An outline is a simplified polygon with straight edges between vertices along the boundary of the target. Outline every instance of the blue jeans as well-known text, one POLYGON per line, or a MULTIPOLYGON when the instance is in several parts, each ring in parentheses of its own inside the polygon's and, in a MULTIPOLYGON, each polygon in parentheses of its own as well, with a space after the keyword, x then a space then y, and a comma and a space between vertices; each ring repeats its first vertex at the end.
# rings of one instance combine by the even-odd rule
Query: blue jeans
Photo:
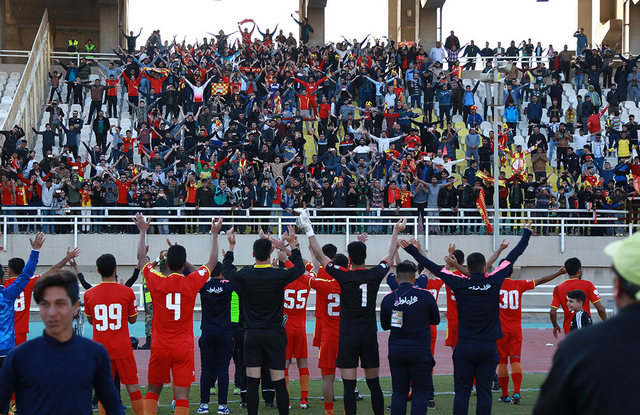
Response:
MULTIPOLYGON (((15 217, 16 213, 16 211, 10 209, 16 205, 12 205, 8 206, 3 205, 2 208, 2 215, 7 218, 6 219, 7 223, 9 223, 17 221, 15 217)), ((7 232, 10 233, 15 233, 16 229, 16 225, 14 224, 8 224, 7 227, 7 232)))
POLYGON ((582 88, 584 79, 584 74, 580 74, 575 76, 575 82, 576 92, 577 92, 582 88))
POLYGON ((556 147, 556 142, 555 142, 552 140, 550 140, 549 143, 549 154, 548 152, 549 163, 551 163, 552 159, 553 153, 556 147))
MULTIPOLYGON (((164 235, 169 234, 169 226, 165 224, 161 224, 163 225, 157 225, 158 227, 158 231, 159 233, 164 235)), ((156 220, 161 223, 168 223, 169 221, 169 219, 168 218, 164 218, 162 219, 160 218, 156 220)))
POLYGON ((603 169, 604 165, 605 159, 604 157, 596 157, 595 159, 594 157, 594 162, 599 172, 599 170, 603 169))
MULTIPOLYGON (((55 214, 55 210, 48 207, 43 207, 42 211, 41 209, 41 214, 44 216, 54 216, 55 214)), ((53 233, 54 231, 54 226, 52 225, 44 225, 43 223, 42 227, 42 231, 45 233, 53 233)), ((50 219, 44 218, 41 220, 45 223, 54 221, 54 219, 50 219)))

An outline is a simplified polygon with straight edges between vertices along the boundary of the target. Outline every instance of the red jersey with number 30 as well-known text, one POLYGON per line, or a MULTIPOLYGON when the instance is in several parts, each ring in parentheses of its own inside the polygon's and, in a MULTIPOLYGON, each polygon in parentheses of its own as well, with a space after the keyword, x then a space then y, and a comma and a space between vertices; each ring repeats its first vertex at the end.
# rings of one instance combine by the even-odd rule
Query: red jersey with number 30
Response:
POLYGON ((319 276, 309 279, 309 286, 316 291, 316 307, 320 308, 320 315, 323 322, 323 331, 322 336, 329 335, 333 336, 337 338, 339 336, 340 318, 340 295, 341 291, 340 284, 326 273, 323 274, 324 269, 320 269, 319 276))
POLYGON ((194 346, 193 321, 193 313, 197 295, 202 287, 210 277, 210 271, 205 265, 186 276, 174 273, 166 276, 154 269, 151 263, 147 263, 143 269, 143 275, 152 298, 153 308, 152 335, 152 349, 156 347, 193 350, 194 346))
MULTIPOLYGON (((40 275, 32 277, 21 294, 14 302, 14 325, 16 334, 25 334, 29 333, 29 325, 30 309, 33 291, 35 284, 40 277, 40 275)), ((17 277, 13 277, 5 279, 4 284, 7 287, 16 281, 17 277)))
POLYGON ((521 315, 522 309, 522 295, 524 292, 535 288, 535 281, 531 279, 523 280, 513 280, 507 277, 501 286, 500 295, 500 320, 503 333, 519 333, 522 329, 522 319, 521 315))
POLYGON ((107 351, 111 360, 126 358, 132 354, 132 349, 128 326, 128 318, 137 315, 137 303, 135 295, 131 288, 114 282, 102 282, 84 293, 85 314, 93 319, 93 341, 102 344, 107 351))
POLYGON ((300 329, 305 330, 306 326, 306 308, 308 297, 310 292, 309 283, 310 276, 315 276, 315 274, 305 274, 300 277, 285 287, 284 294, 283 314, 287 315, 286 328, 289 329, 300 329))

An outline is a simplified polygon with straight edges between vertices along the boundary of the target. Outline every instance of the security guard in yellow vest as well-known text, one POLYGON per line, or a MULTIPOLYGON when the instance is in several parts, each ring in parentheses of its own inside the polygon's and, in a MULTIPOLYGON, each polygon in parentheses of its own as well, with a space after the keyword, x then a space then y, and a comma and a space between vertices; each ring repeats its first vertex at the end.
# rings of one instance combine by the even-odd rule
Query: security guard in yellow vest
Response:
POLYGON ((153 312, 152 299, 145 280, 144 276, 142 276, 143 292, 145 315, 145 332, 146 340, 145 344, 139 347, 139 349, 148 350, 151 348, 152 328, 152 320, 153 312))
POLYGON ((75 39, 75 35, 71 35, 71 39, 68 40, 68 46, 67 48, 68 52, 76 53, 78 52, 78 48, 79 42, 75 39))
POLYGON ((92 43, 92 39, 87 39, 87 43, 84 46, 85 52, 87 53, 86 58, 90 60, 94 58, 95 57, 91 54, 95 52, 96 46, 96 45, 92 43))

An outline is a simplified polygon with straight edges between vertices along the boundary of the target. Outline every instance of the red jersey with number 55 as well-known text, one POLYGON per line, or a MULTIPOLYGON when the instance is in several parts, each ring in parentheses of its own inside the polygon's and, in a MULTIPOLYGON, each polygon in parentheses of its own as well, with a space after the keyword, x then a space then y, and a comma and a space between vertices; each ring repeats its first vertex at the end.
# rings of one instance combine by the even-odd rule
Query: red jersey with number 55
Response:
POLYGON ((128 318, 137 315, 137 303, 135 295, 131 288, 114 282, 102 282, 84 293, 85 314, 93 319, 93 341, 104 345, 111 360, 122 359, 132 355, 132 349, 128 326, 128 318))
MULTIPOLYGON (((14 302, 14 325, 16 334, 25 334, 29 333, 29 327, 30 309, 33 291, 35 284, 40 277, 40 275, 32 277, 23 291, 14 302)), ((16 277, 4 279, 4 286, 7 287, 13 283, 18 278, 16 277)))
POLYGON ((143 267, 143 275, 152 298, 153 308, 152 331, 152 349, 156 347, 169 348, 187 348, 193 351, 194 345, 193 322, 193 313, 197 295, 202 287, 210 277, 210 271, 205 265, 186 276, 174 273, 166 276, 154 268, 150 262, 143 267))
POLYGON ((322 299, 322 301, 316 301, 316 307, 322 307, 321 314, 323 321, 323 336, 330 335, 337 338, 339 336, 340 318, 340 295, 341 291, 340 284, 334 279, 325 273, 326 278, 314 277, 309 280, 309 286, 316 291, 316 299, 322 299))
POLYGON ((535 281, 531 279, 521 280, 513 280, 507 277, 503 283, 500 290, 500 300, 499 304, 500 310, 500 320, 503 333, 519 333, 522 329, 522 319, 521 315, 522 309, 522 295, 524 292, 535 288, 535 281))
POLYGON ((315 274, 305 274, 300 277, 285 287, 284 296, 283 313, 287 315, 286 328, 289 329, 297 329, 306 330, 306 309, 307 301, 310 291, 309 284, 309 280, 312 275, 315 276, 315 274))

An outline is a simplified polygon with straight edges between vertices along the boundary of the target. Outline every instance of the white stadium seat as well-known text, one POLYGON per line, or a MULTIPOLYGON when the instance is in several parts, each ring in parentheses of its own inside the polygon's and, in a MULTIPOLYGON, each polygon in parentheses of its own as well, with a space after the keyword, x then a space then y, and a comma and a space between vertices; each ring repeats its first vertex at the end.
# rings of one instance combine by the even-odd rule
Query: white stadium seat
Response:
POLYGON ((1 100, 0 101, 1 104, 8 104, 10 105, 13 101, 13 97, 7 96, 3 96, 1 100))

